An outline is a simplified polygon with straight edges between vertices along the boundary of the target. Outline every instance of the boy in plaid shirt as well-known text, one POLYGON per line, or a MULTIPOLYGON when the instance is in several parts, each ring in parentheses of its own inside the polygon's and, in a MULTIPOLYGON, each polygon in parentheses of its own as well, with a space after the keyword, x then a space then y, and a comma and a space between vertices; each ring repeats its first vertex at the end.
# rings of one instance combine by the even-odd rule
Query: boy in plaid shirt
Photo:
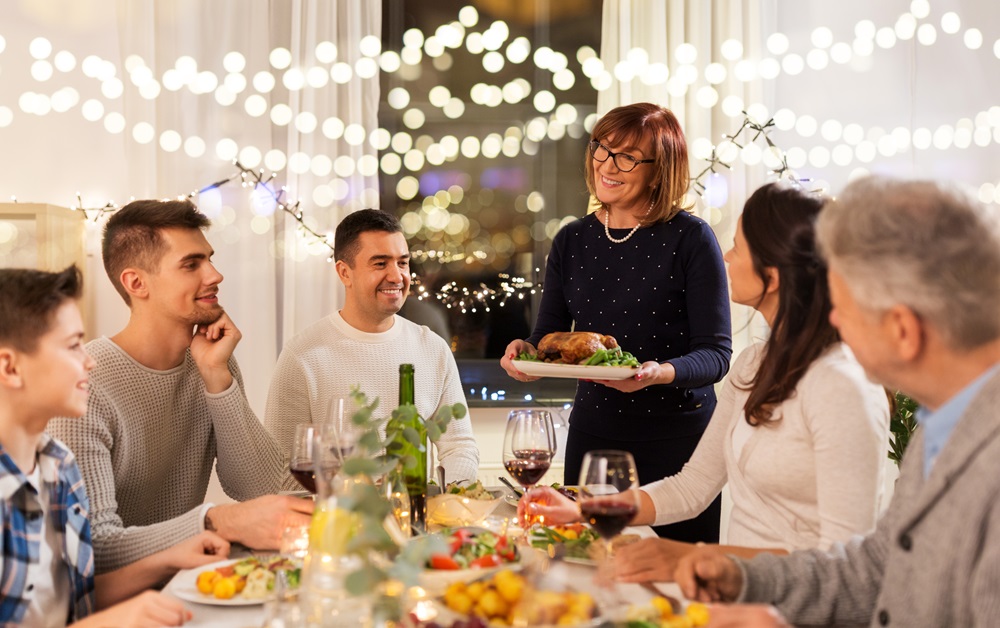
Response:
POLYGON ((154 592, 139 593, 170 576, 176 570, 213 562, 228 553, 228 542, 209 532, 95 579, 88 497, 72 452, 43 432, 50 418, 61 416, 82 416, 87 409, 87 375, 95 364, 83 348, 83 327, 77 303, 83 288, 79 271, 73 266, 59 273, 19 269, 0 269, 0 522, 3 526, 0 559, 0 625, 63 626, 75 621, 74 626, 180 625, 191 616, 181 603, 154 592))

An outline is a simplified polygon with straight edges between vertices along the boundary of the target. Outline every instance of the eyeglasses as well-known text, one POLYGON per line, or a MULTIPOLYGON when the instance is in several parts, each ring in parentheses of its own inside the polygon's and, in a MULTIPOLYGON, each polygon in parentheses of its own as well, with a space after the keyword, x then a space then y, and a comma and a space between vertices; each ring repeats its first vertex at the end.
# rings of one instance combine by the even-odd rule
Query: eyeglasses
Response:
POLYGON ((605 162, 611 157, 616 168, 623 172, 631 172, 637 165, 645 163, 654 163, 656 159, 637 159, 625 153, 617 153, 613 152, 608 148, 596 140, 591 140, 589 146, 593 159, 599 162, 605 162))

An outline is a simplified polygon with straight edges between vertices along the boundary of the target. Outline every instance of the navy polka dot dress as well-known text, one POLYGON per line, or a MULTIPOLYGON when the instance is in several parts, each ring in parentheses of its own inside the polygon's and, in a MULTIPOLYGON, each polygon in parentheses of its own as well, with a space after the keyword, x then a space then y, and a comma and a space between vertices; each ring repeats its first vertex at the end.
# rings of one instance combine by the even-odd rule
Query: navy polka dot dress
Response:
MULTIPOLYGON (((603 225, 593 213, 564 227, 556 236, 546 266, 544 290, 533 334, 527 341, 536 346, 543 335, 555 331, 591 331, 614 336, 623 349, 634 354, 640 361, 671 362, 677 373, 674 384, 650 386, 634 393, 622 393, 599 384, 581 381, 577 387, 566 454, 566 483, 577 484, 580 463, 585 452, 599 447, 632 450, 644 484, 678 472, 689 457, 711 417, 716 401, 712 385, 725 377, 731 355, 731 322, 726 275, 719 244, 708 223, 683 211, 669 221, 640 229, 624 243, 613 243, 606 237, 603 225)), ((618 239, 629 233, 627 229, 611 229, 612 235, 618 239)))

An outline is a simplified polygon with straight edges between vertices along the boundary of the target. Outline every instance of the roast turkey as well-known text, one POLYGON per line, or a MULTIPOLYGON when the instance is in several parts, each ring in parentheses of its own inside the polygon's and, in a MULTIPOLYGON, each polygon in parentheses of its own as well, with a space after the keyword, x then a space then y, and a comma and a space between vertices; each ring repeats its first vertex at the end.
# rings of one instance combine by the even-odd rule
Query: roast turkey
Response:
POLYGON ((542 361, 569 364, 579 364, 585 362, 599 350, 615 348, 618 344, 614 337, 591 332, 553 332, 543 337, 540 341, 537 348, 538 356, 542 361))

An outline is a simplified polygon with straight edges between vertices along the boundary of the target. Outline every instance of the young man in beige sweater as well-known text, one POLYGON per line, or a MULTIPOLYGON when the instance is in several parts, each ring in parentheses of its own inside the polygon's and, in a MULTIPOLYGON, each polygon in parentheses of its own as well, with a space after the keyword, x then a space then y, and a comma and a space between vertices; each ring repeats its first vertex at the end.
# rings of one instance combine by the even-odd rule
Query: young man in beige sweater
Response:
POLYGON ((91 397, 84 420, 54 420, 51 430, 75 452, 91 496, 97 573, 115 569, 207 529, 255 549, 276 549, 285 526, 306 524, 313 505, 309 501, 276 495, 285 458, 247 403, 239 368, 232 354, 242 335, 218 301, 219 286, 223 278, 211 261, 214 252, 203 232, 210 222, 189 201, 134 201, 114 214, 106 224, 102 251, 107 275, 130 308, 129 324, 116 335, 91 341, 86 348, 98 363, 91 375, 91 397), (240 503, 215 506, 203 503, 214 463, 225 493, 240 503))

